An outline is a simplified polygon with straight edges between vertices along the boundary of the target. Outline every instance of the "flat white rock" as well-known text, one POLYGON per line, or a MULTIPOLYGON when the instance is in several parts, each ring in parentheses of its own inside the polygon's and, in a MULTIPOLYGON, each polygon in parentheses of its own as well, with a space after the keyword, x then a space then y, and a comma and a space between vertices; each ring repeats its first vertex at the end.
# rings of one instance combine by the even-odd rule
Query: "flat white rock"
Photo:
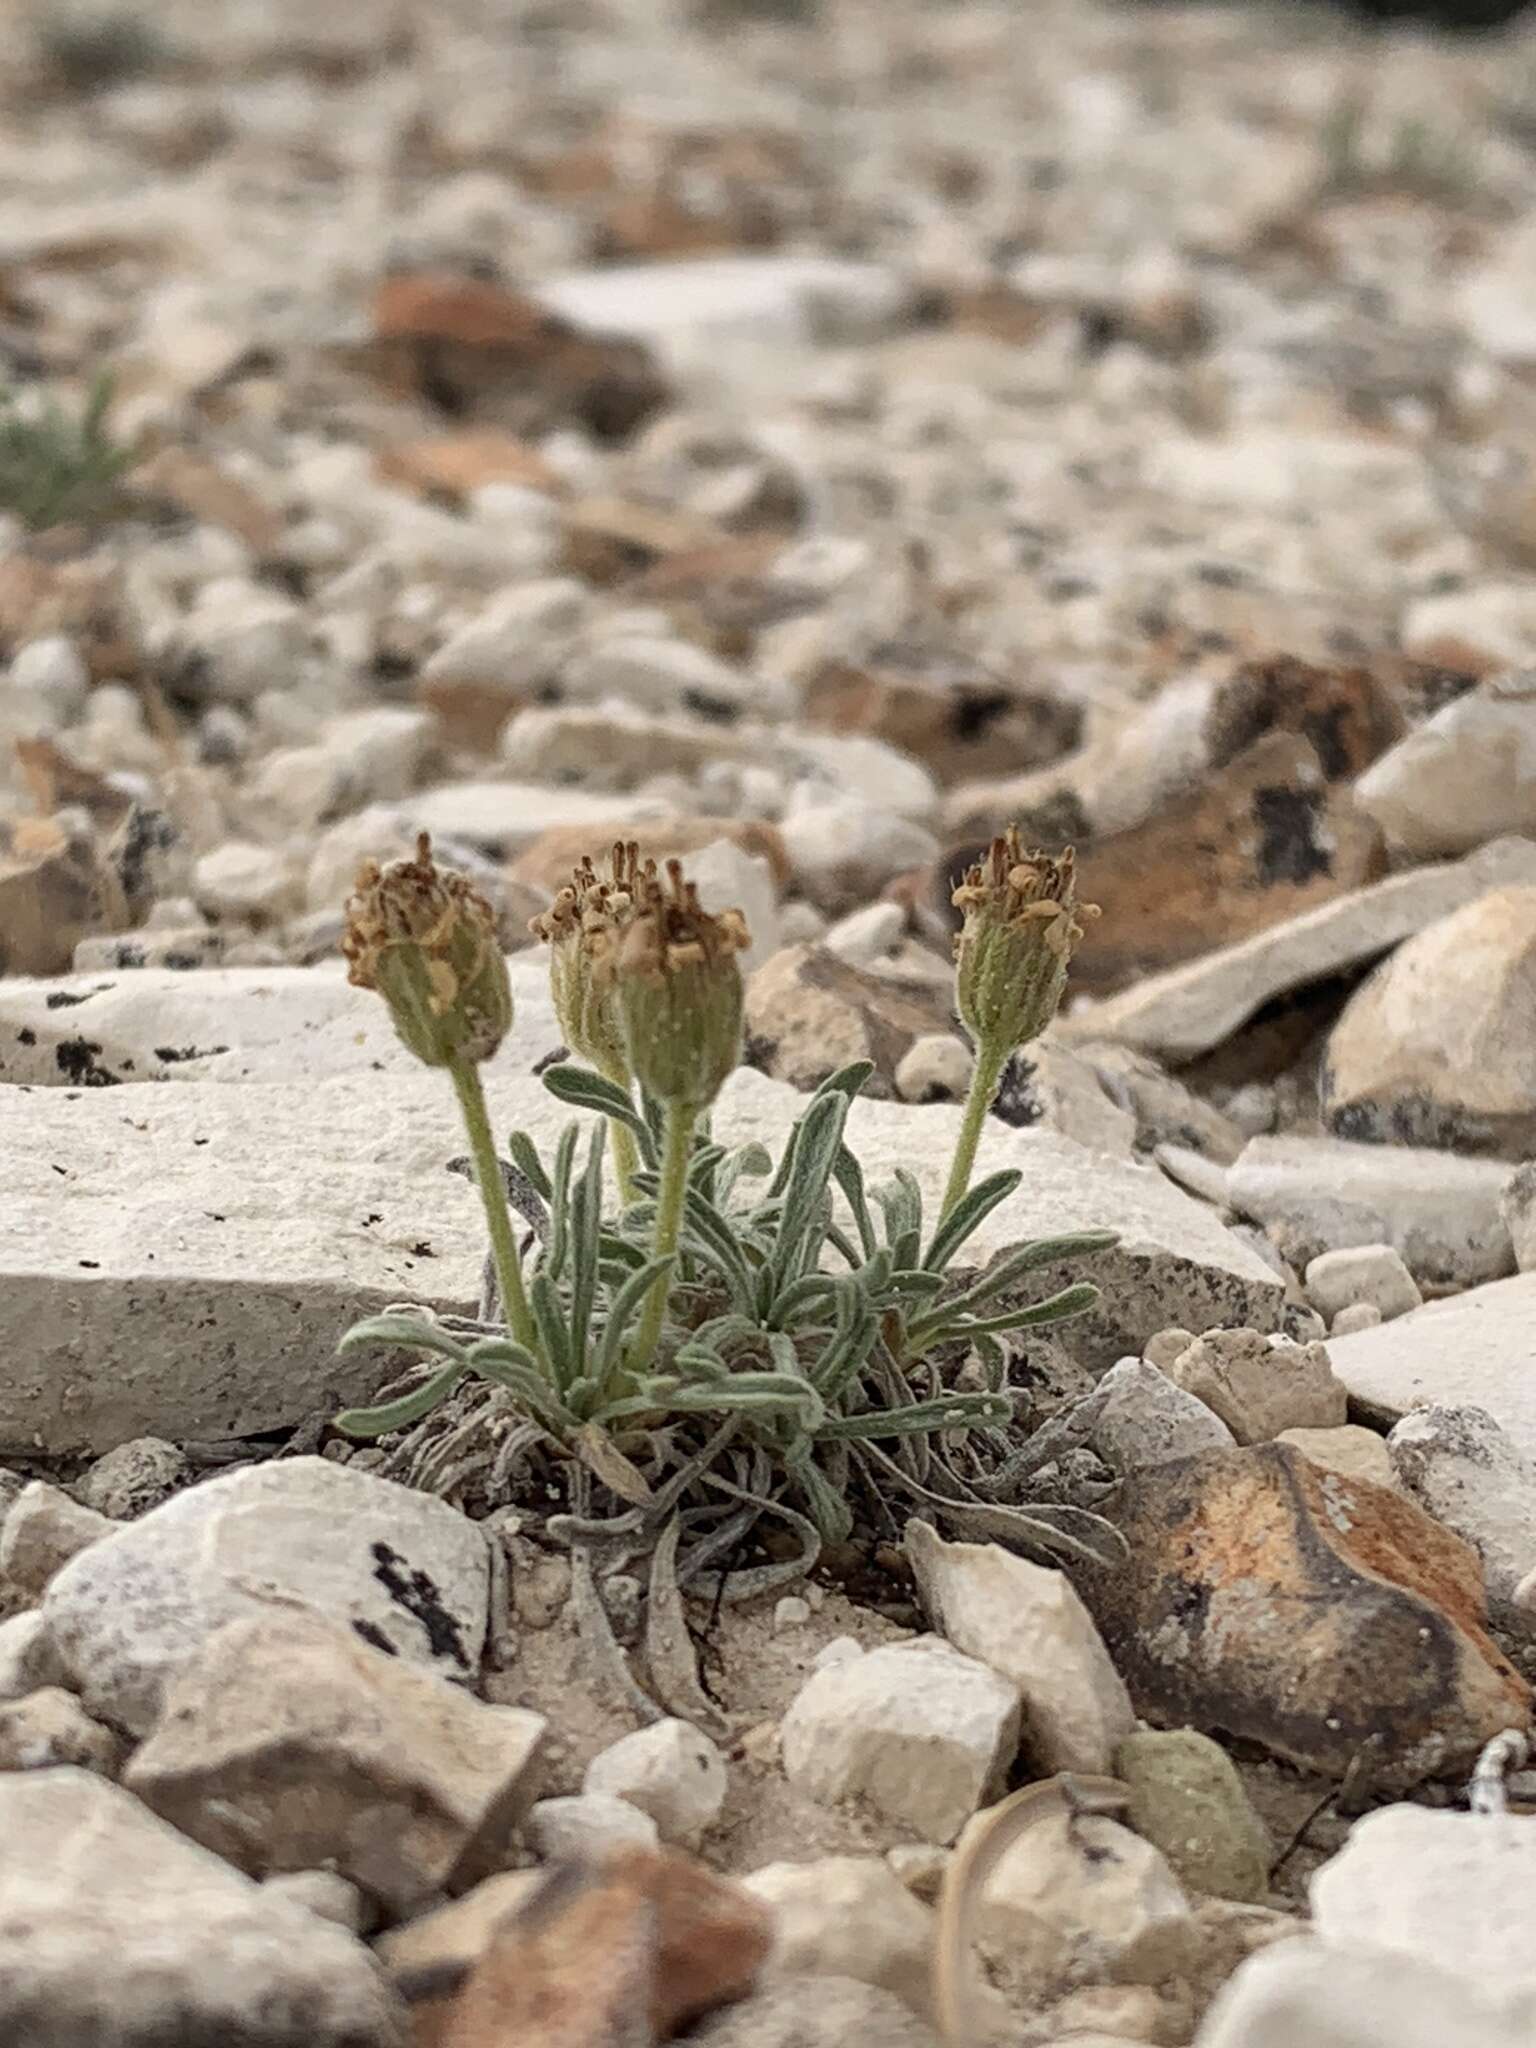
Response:
POLYGON ((1527 2048, 1529 2033, 1523 2026, 1490 2010, 1455 1976, 1417 1958, 1366 1947, 1344 1947, 1303 1937, 1282 1942, 1243 1961, 1213 2002, 1196 2036, 1195 2048, 1387 2048, 1527 2048))

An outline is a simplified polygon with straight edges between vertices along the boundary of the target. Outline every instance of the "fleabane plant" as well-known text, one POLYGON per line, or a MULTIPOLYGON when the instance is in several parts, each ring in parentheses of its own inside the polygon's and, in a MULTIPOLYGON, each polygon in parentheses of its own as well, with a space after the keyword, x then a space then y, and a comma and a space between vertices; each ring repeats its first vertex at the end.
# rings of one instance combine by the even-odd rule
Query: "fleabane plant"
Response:
POLYGON ((646 1516, 718 1517, 723 1493, 808 1532, 807 1557, 902 1494, 971 1533, 1007 1535, 1034 1547, 1101 1554, 1115 1539, 1094 1514, 1039 1499, 1041 1476, 1092 1428, 1092 1404, 1030 1435, 1019 1429, 1002 1338, 1086 1312, 1098 1289, 1080 1280, 1025 1301, 1030 1276, 1110 1246, 1111 1233, 1079 1232, 1017 1245, 978 1272, 960 1263, 974 1232, 1021 1184, 1016 1168, 973 1180, 980 1127, 1009 1053, 1044 1028, 1060 1001, 1078 925, 1070 857, 1025 856, 1010 834, 961 885, 958 1004, 977 1045, 976 1075, 941 1204, 928 1216, 920 1183, 903 1169, 872 1190, 847 1135, 850 1112, 872 1069, 858 1064, 831 1076, 807 1102, 776 1159, 754 1142, 732 1149, 710 1121, 741 1053, 747 927, 740 911, 706 912, 678 863, 640 863, 633 845, 613 848, 604 873, 585 859, 533 931, 549 945, 552 996, 570 1056, 545 1071, 544 1086, 591 1121, 568 1124, 548 1160, 518 1131, 501 1162, 490 1137, 479 1073, 510 1025, 510 996, 488 909, 462 877, 436 869, 425 841, 415 861, 365 870, 348 910, 351 979, 382 993, 404 1043, 454 1082, 490 1230, 497 1314, 469 1324, 400 1309, 357 1325, 342 1342, 416 1345, 436 1362, 402 1394, 339 1418, 347 1433, 370 1438, 418 1426, 467 1380, 501 1387, 543 1449, 546 1483, 573 1468, 646 1516), (520 1249, 508 1202, 509 1188, 529 1234, 520 1249))

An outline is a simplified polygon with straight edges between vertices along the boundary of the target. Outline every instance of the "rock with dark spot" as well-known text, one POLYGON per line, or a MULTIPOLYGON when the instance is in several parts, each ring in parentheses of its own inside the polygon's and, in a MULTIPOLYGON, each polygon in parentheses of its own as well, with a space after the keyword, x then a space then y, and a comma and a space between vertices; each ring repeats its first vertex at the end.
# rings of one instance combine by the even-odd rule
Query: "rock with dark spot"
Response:
POLYGON ((301 1457, 246 1468, 201 1483, 94 1545, 53 1578, 44 1601, 49 1628, 66 1668, 92 1711, 134 1733, 145 1733, 159 1717, 167 1688, 215 1630, 233 1620, 297 1611, 318 1613, 341 1627, 363 1626, 405 1659, 463 1681, 478 1673, 489 1601, 488 1548, 476 1527, 440 1500, 317 1457, 301 1457))
POLYGON ((1301 734, 1312 745, 1324 776, 1331 782, 1352 780, 1403 733, 1405 721, 1395 694, 1372 669, 1361 667, 1322 667, 1285 655, 1244 664, 1214 690, 1206 720, 1206 740, 1212 766, 1221 767, 1266 733, 1277 729, 1301 734))
POLYGON ((956 657, 951 643, 943 652, 897 643, 882 647, 857 666, 834 661, 808 683, 804 701, 809 723, 835 731, 873 734, 923 762, 943 785, 976 775, 1003 776, 1041 767, 1069 752, 1078 743, 1083 721, 1081 705, 1067 697, 1010 687, 1003 677, 956 657))
POLYGON ((1473 1546, 1482 1561, 1490 1597, 1506 1602, 1536 1565, 1536 1462, 1525 1456, 1492 1416, 1480 1407, 1434 1405, 1413 1409, 1393 1429, 1386 1442, 1402 1484, 1437 1520, 1473 1546))
POLYGON ((876 1066, 866 1092, 879 1100, 894 1095, 896 1068, 917 1039, 950 1028, 952 1003, 950 995, 926 982, 902 980, 843 962, 822 946, 792 946, 775 953, 748 978, 746 994, 747 1045, 764 1073, 809 1091, 842 1065, 869 1058, 876 1066))
POLYGON ((1530 1688, 1488 1638, 1481 1572, 1474 1552, 1408 1498, 1319 1468, 1289 1446, 1265 1445, 1209 1452, 1130 1475, 1106 1507, 1128 1541, 1128 1556, 1117 1568, 1083 1573, 1080 1583, 1141 1715, 1157 1723, 1221 1732, 1257 1743, 1304 1768, 1382 1788, 1401 1788, 1466 1767, 1493 1734, 1530 1723, 1530 1688))
POLYGON ((1418 934, 1399 948, 1350 999, 1329 1036, 1321 1100, 1326 1123, 1337 1134, 1371 1142, 1448 1147, 1521 1159, 1536 1145, 1536 886, 1497 888, 1418 934))

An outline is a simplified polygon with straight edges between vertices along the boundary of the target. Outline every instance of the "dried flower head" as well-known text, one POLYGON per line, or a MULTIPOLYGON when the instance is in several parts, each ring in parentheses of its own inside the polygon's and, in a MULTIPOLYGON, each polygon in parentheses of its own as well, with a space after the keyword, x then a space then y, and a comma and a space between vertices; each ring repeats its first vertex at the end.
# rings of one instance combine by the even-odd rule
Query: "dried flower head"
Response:
POLYGON ((655 877, 654 863, 640 864, 636 843, 616 842, 609 852, 607 876, 600 876, 590 856, 584 856, 547 911, 530 922, 531 933, 551 945, 550 974, 552 998, 566 1045, 580 1058, 612 1078, 627 1077, 628 1068, 614 989, 614 971, 620 940, 634 912, 641 876, 655 877))
POLYGON ((1016 827, 992 841, 981 861, 969 869, 951 899, 964 918, 956 944, 958 1009, 976 1045, 1017 1047, 1040 1035, 1055 1015, 1064 993, 1071 956, 1084 931, 1080 920, 1098 917, 1098 906, 1077 903, 1074 852, 1069 847, 1058 857, 1024 851, 1016 827))
POLYGON ((421 833, 414 860, 364 864, 346 906, 346 927, 342 944, 351 984, 383 994, 400 1040, 426 1065, 443 1066, 462 1061, 479 1064, 494 1054, 512 1024, 512 997, 492 907, 459 870, 439 868, 433 861, 429 834, 421 833))
POLYGON ((644 1089, 657 1100, 701 1110, 713 1101, 739 1059, 744 1001, 738 954, 749 945, 749 932, 739 909, 707 914, 677 861, 670 860, 664 882, 649 868, 638 876, 635 909, 623 933, 615 964, 615 988, 630 1066, 644 1089))

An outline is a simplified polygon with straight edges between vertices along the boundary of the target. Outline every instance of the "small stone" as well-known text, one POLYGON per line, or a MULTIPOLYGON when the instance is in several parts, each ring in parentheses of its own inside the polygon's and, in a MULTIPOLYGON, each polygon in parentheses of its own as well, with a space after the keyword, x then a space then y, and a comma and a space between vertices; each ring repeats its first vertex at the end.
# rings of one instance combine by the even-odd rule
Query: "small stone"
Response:
POLYGON ((952 1852, 929 1843, 903 1843, 894 1846, 886 1852, 885 1860, 905 1888, 923 1901, 931 1904, 937 1899, 952 1852))
POLYGON ((1239 1774, 1224 1751, 1207 1736, 1188 1730, 1131 1732, 1120 1744, 1114 1757, 1113 1773, 1130 1787, 1129 1824, 1162 1851, 1179 1882, 1193 1891, 1245 1902, 1261 1901, 1267 1896, 1272 1844, 1248 1797, 1239 1774))
MULTIPOLYGON (((1089 1441, 1106 1463, 1123 1476, 1145 1466, 1233 1445, 1235 1439, 1225 1422, 1203 1401, 1177 1384, 1151 1360, 1128 1358, 1120 1361, 1100 1382, 1103 1401, 1089 1441)), ((1166 1352, 1174 1348, 1163 1339, 1178 1339, 1177 1356, 1194 1341, 1186 1331, 1160 1333, 1151 1343, 1166 1352)))
POLYGON ((890 1990, 918 2014, 929 2015, 934 1918, 881 1858, 843 1856, 764 1866, 742 1880, 743 1888, 769 1908, 773 1917, 773 1944, 768 1967, 769 1980, 807 1975, 849 1978, 890 1990))
POLYGON ((17 648, 10 664, 9 687, 34 697, 45 706, 58 725, 71 725, 84 709, 91 685, 89 669, 71 639, 57 635, 31 641, 17 648))
POLYGON ((1301 1269, 1326 1250, 1389 1243, 1420 1282, 1466 1287, 1504 1276, 1513 1269, 1513 1251, 1499 1203, 1511 1169, 1504 1163, 1402 1145, 1354 1144, 1335 1138, 1296 1136, 1252 1139, 1227 1176, 1232 1206, 1263 1225, 1287 1260, 1301 1269))
POLYGON ((99 933, 121 931, 130 920, 121 882, 102 855, 93 832, 51 820, 23 820, 0 829, 0 975, 53 974, 67 970, 78 946, 90 944, 99 933))
POLYGON ((1195 1342, 1194 1333, 1176 1326, 1159 1331, 1146 1341, 1142 1357, 1166 1374, 1179 1356, 1195 1342))
POLYGON ((929 1621, 957 1650, 977 1659, 1018 1687, 1025 1709, 1025 1742, 1044 1771, 1108 1772, 1116 1744, 1134 1729, 1135 1719, 1129 1698, 1089 1614, 1063 1572, 1034 1564, 997 1544, 946 1543, 929 1524, 915 1520, 907 1524, 905 1545, 929 1621))
POLYGON ((1347 1392, 1334 1375, 1328 1351, 1320 1342, 1301 1345, 1269 1340, 1250 1329, 1208 1331, 1175 1360, 1169 1375, 1175 1384, 1202 1400, 1228 1426, 1239 1445, 1269 1442, 1287 1428, 1332 1428, 1345 1422, 1347 1411, 1347 1392))
POLYGON ((773 1623, 776 1632, 786 1632, 802 1627, 810 1620, 812 1611, 809 1602, 798 1596, 791 1595, 780 1598, 774 1608, 773 1623))
POLYGON ((598 1754, 588 1766, 582 1783, 585 1793, 610 1795, 628 1802, 653 1819, 665 1843, 693 1846, 718 1818, 728 1787, 726 1768, 717 1747, 703 1732, 687 1721, 672 1717, 626 1735, 598 1754))
MULTIPOLYGON (((973 1907, 976 1943, 1005 1977, 1028 1985, 1034 2001, 1084 1982, 1156 1983, 1178 1969, 1192 1947, 1192 1917, 1188 1901, 1162 1853, 1152 1844, 1106 1816, 1049 1812, 1020 1833, 1000 1857, 973 1907)), ((986 1824, 982 1813, 959 1838, 956 1859, 966 1858, 968 1833, 986 1824)))
POLYGON ((599 1863, 616 1848, 658 1848, 660 1840, 656 1822, 631 1801, 604 1793, 588 1792, 538 1801, 530 1808, 524 1826, 525 1836, 537 1856, 544 1862, 599 1863))
POLYGON ((0 1706, 0 1771, 24 1771, 71 1764, 109 1778, 116 1776, 122 1758, 121 1744, 110 1730, 88 1716, 72 1693, 48 1686, 0 1706))
POLYGON ((764 685, 691 642, 637 636, 613 636, 567 664, 562 673, 562 685, 572 698, 601 701, 616 698, 646 710, 665 713, 685 711, 726 723, 739 719, 750 706, 761 715, 770 708, 753 697, 764 685))
POLYGON ((1313 1307, 1330 1323, 1351 1306, 1374 1306, 1383 1321, 1407 1313, 1422 1304, 1422 1293, 1399 1253, 1390 1245, 1351 1247, 1322 1254, 1307 1264, 1304 1278, 1308 1297, 1313 1307))
POLYGON ((804 893, 832 916, 871 901, 894 877, 933 862, 939 851, 937 839, 923 826, 875 803, 798 793, 782 823, 795 879, 804 893))
POLYGON ((712 913, 738 908, 745 916, 751 943, 739 962, 745 975, 779 950, 777 886, 769 861, 746 851, 732 840, 721 837, 689 856, 686 865, 687 878, 696 886, 703 909, 712 913))
POLYGON ((855 1659, 822 1666, 807 1681, 784 1716, 781 1737, 785 1774, 800 1793, 829 1802, 861 1799, 884 1816, 939 1844, 953 1841, 967 1819, 999 1785, 1019 1746, 1020 1704, 1017 1688, 983 1664, 927 1636, 913 1642, 881 1647, 855 1659))
POLYGON ((376 1919, 371 1903, 357 1886, 334 1870, 314 1869, 273 1874, 262 1881, 262 1890, 266 1895, 285 1900, 360 1938, 370 1932, 376 1919))
POLYGON ((0 2036, 13 2044, 111 2042, 114 2048, 158 2048, 172 2040, 238 2041, 246 2048, 382 2048, 399 2040, 399 2008, 370 1957, 353 1937, 258 1886, 154 1816, 132 1795, 91 1772, 68 1766, 0 1775, 0 2036))
POLYGON ((868 1091, 883 1100, 895 1092, 897 1066, 914 1045, 946 1023, 950 1000, 929 989, 847 964, 819 947, 782 949, 751 974, 746 987, 747 1055, 768 1075, 803 1090, 812 1090, 836 1069, 858 1060, 873 1060, 876 1069, 868 1091))
POLYGON ((148 1437, 125 1442, 96 1461, 81 1480, 79 1490, 82 1504, 100 1514, 121 1521, 131 1521, 157 1507, 191 1479, 191 1469, 179 1448, 161 1439, 148 1437))
MULTIPOLYGON (((506 1870, 483 1879, 464 1894, 383 1932, 376 1943, 376 1953, 394 1981, 406 1983, 459 1976, 483 1954, 499 1928, 523 1909, 547 1881, 547 1872, 533 1868, 506 1870)), ((282 1883, 282 1877, 266 1880, 267 1884, 282 1883)))
POLYGON ((1380 1326, 1384 1319, 1381 1309, 1373 1303, 1357 1302, 1340 1309, 1334 1317, 1328 1333, 1332 1336, 1342 1337, 1380 1326))
POLYGON ((38 1600, 58 1573, 77 1555, 114 1533, 119 1526, 108 1517, 80 1505, 58 1489, 40 1480, 27 1485, 11 1506, 0 1529, 0 1577, 14 1592, 38 1600))
POLYGON ((304 613, 295 603, 235 577, 221 577, 203 586, 194 609, 187 614, 167 656, 198 697, 243 704, 260 696, 277 678, 290 677, 305 667, 310 651, 310 636, 304 613))
POLYGON ((66 1676, 40 1609, 31 1609, 0 1621, 0 1702, 22 1699, 41 1689, 60 1685, 66 1676))
POLYGON ((1211 2007, 1198 2037, 1201 2048, 1378 2048, 1389 2041, 1393 2048, 1526 2048, 1530 2024, 1518 2018, 1503 2019, 1461 1978, 1416 1957, 1384 1948, 1302 1938, 1288 1940, 1243 1962, 1211 2007))
POLYGON ((1504 833, 1536 834, 1536 767, 1530 756, 1529 737, 1536 704, 1536 674, 1522 671, 1492 681, 1454 700, 1400 741, 1362 775, 1355 787, 1355 802, 1379 824, 1393 847, 1418 859, 1464 852, 1504 833))
POLYGON ((233 1622, 209 1636, 166 1690, 161 1720, 129 1764, 124 1781, 152 1810, 253 1876, 322 1866, 337 1868, 397 1917, 428 1898, 475 1858, 501 1861, 533 1792, 531 1765, 544 1736, 544 1718, 514 1707, 484 1705, 436 1675, 381 1651, 331 1622, 290 1613, 233 1622))
POLYGON ((813 1659, 813 1667, 818 1670, 834 1668, 857 1660, 865 1655, 864 1646, 853 1636, 839 1636, 830 1640, 818 1651, 813 1659))
MULTIPOLYGON (((1352 995, 1329 1035, 1322 1073, 1321 1104, 1325 1126, 1340 1136, 1377 1143, 1425 1145, 1524 1159, 1536 1145, 1536 1054, 1528 1024, 1536 977, 1536 886, 1495 889, 1407 941, 1352 995)), ((1535 691, 1526 714, 1536 730, 1535 691)))
POLYGON ((426 1665, 463 1680, 478 1673, 489 1600, 488 1552, 483 1535, 445 1502, 317 1457, 295 1457, 220 1475, 185 1491, 76 1556, 49 1585, 43 1612, 64 1664, 91 1710, 134 1734, 145 1735, 159 1718, 166 1688, 223 1624, 241 1618, 271 1618, 274 1600, 319 1612, 411 1665, 426 1665))
POLYGON ((274 921, 298 906, 297 882, 284 855, 276 849, 232 841, 198 858, 193 875, 194 895, 200 909, 209 917, 274 921))
POLYGON ((1510 1233, 1518 1269, 1524 1272, 1536 1269, 1536 1161, 1530 1161, 1518 1167, 1505 1186, 1501 1202, 1503 1218, 1510 1233))
POLYGON ((975 1057, 969 1048, 951 1032, 933 1032, 917 1035, 896 1065, 894 1075, 896 1092, 904 1102, 963 1102, 969 1088, 975 1057))
POLYGON ((906 919, 903 906, 890 902, 877 902, 847 914, 828 928, 821 942, 834 956, 853 966, 864 967, 872 965, 891 952, 903 935, 906 919))
POLYGON ((1394 1804, 1357 1820, 1343 1849, 1313 1876, 1309 1890, 1316 1933, 1331 1947, 1385 1951, 1398 1960, 1429 1963, 1455 1979, 1475 2008, 1482 2005, 1531 2024, 1536 2018, 1536 1961, 1524 1933, 1536 1870, 1536 1833, 1516 1815, 1480 1815, 1394 1804))
POLYGON ((1140 1714, 1151 1719, 1239 1736, 1309 1769, 1341 1777, 1367 1756, 1372 1785, 1403 1786, 1468 1765, 1494 1733, 1530 1722, 1530 1689, 1488 1639, 1481 1571, 1474 1552, 1404 1496, 1321 1470, 1292 1448, 1270 1444, 1213 1452, 1132 1474, 1105 1504, 1129 1545, 1119 1566, 1083 1571, 1078 1582, 1140 1714))
POLYGON ((822 1976, 783 1979, 762 1988, 698 2026, 689 2037, 694 2048, 845 2048, 855 2043, 881 2048, 939 2048, 938 2036, 895 1994, 856 1980, 822 1976))
POLYGON ((1476 1407, 1431 1406, 1414 1410, 1397 1423, 1385 1442, 1403 1486, 1441 1523, 1471 1544, 1482 1560, 1488 1591, 1495 1600, 1508 1600, 1536 1562, 1536 1462, 1522 1454, 1489 1413, 1476 1407))
POLYGON ((1275 1441, 1289 1445, 1318 1465, 1341 1476, 1400 1491, 1401 1485, 1387 1442, 1376 1430, 1348 1424, 1331 1428, 1299 1428, 1282 1431, 1275 1441))

